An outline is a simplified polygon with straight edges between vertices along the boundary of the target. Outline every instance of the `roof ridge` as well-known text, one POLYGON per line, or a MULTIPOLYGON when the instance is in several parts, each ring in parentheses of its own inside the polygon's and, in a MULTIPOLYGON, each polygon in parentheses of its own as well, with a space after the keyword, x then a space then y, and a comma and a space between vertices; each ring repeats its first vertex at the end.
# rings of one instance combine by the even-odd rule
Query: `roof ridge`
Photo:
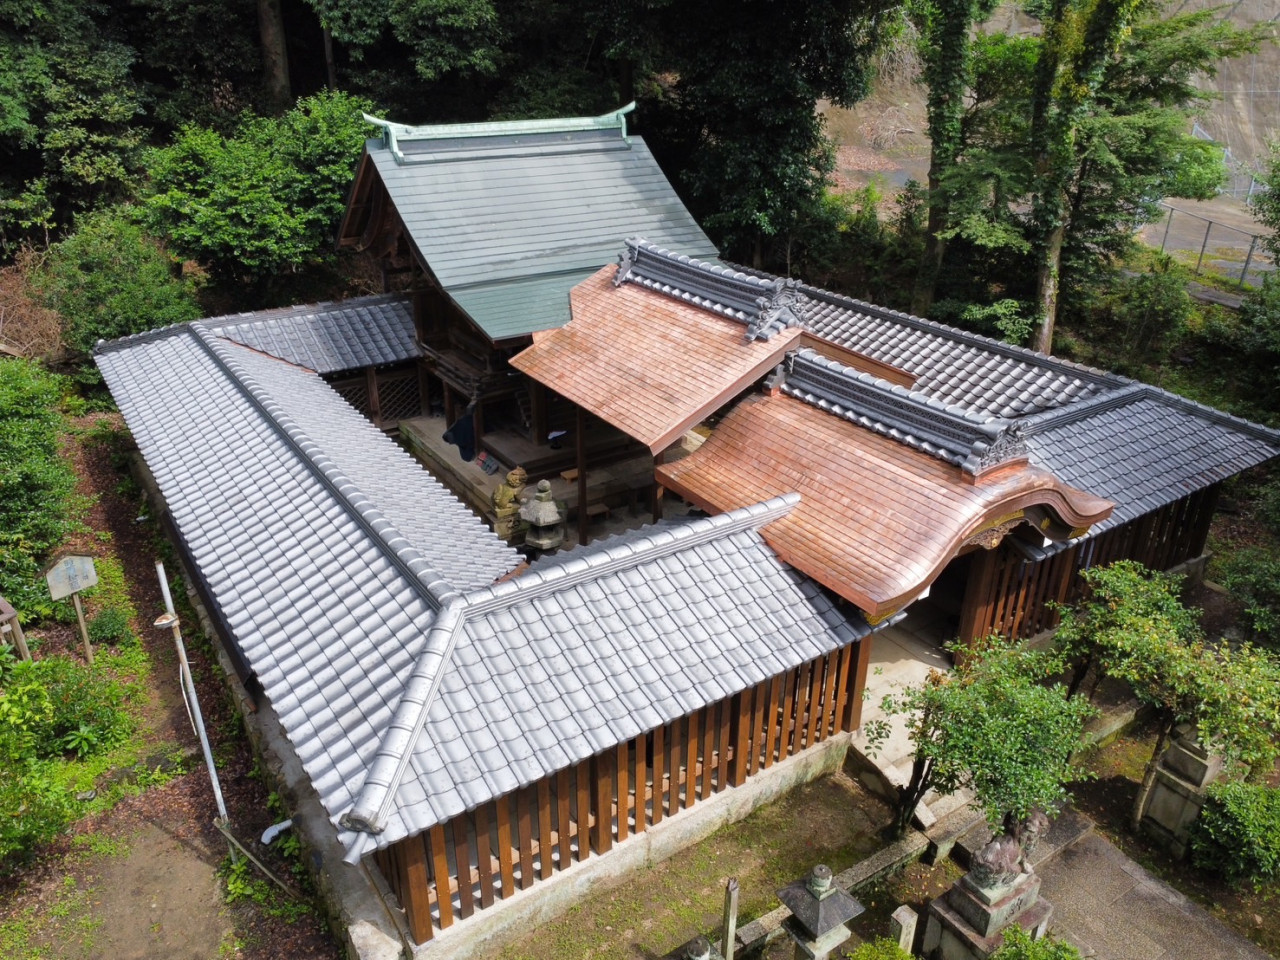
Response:
POLYGON ((139 344, 168 338, 188 332, 196 321, 183 322, 127 335, 110 340, 100 339, 96 342, 91 352, 92 356, 98 356, 135 346, 139 344))
POLYGON ((350 309, 359 309, 379 303, 388 303, 399 300, 408 301, 412 296, 407 292, 390 292, 336 300, 330 300, 252 311, 244 311, 203 318, 198 321, 208 326, 220 328, 248 323, 264 322, 294 316, 334 312, 350 309))
MULTIPOLYGON (((243 367, 232 351, 236 349, 249 349, 219 336, 199 322, 193 322, 191 328, 199 344, 227 373, 240 391, 265 414, 274 431, 291 446, 314 476, 333 492, 345 509, 372 537, 388 557, 405 575, 409 583, 416 586, 426 602, 435 610, 440 610, 448 600, 460 594, 402 534, 368 497, 286 413, 243 367)), ((259 355, 289 365, 288 362, 259 353, 259 355)))
POLYGON ((800 500, 799 494, 791 493, 701 520, 638 542, 619 544, 600 553, 472 591, 448 596, 428 635, 354 804, 339 820, 342 827, 364 833, 382 833, 395 794, 409 766, 413 748, 422 733, 465 622, 473 616, 486 614, 511 603, 532 599, 746 530, 757 528, 788 513, 800 500))
POLYGON ((560 564, 540 570, 535 568, 517 577, 471 591, 465 598, 467 614, 486 614, 516 601, 541 596, 750 529, 756 529, 789 513, 800 501, 799 493, 789 493, 713 516, 702 518, 677 527, 658 529, 652 534, 640 539, 619 543, 596 553, 572 558, 560 564))
POLYGON ((340 817, 340 826, 365 833, 381 833, 385 828, 389 810, 409 765, 413 749, 424 729, 431 707, 437 698, 443 677, 449 665, 467 612, 465 599, 458 593, 448 597, 428 632, 411 674, 404 687, 392 719, 385 730, 365 779, 351 808, 340 817))
POLYGON ((1013 419, 979 415, 957 404, 948 404, 929 395, 848 366, 807 347, 789 353, 780 375, 774 381, 784 393, 812 406, 958 466, 973 475, 997 464, 1027 456, 1019 422, 1013 419))

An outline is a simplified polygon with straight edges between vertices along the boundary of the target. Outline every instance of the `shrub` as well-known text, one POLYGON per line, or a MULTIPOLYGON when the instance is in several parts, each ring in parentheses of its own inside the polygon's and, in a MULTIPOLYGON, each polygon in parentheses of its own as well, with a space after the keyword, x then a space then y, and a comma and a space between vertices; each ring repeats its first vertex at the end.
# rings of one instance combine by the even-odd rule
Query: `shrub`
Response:
POLYGON ((373 109, 370 103, 338 91, 305 98, 281 118, 246 117, 235 136, 227 139, 212 129, 184 127, 173 145, 153 153, 149 168, 155 191, 147 202, 148 221, 181 255, 199 260, 221 279, 258 280, 323 259, 331 248, 333 232, 345 206, 345 197, 368 130, 360 112, 373 109))
POLYGON ((202 314, 191 284, 174 275, 172 260, 155 239, 145 234, 129 207, 114 207, 78 219, 76 232, 51 247, 42 267, 32 279, 44 302, 62 316, 64 344, 72 351, 86 356, 99 339, 110 339, 199 318, 202 314))
POLYGON ((1245 605, 1244 614, 1253 636, 1272 644, 1280 640, 1280 559, 1268 550, 1257 548, 1246 548, 1236 552, 1224 561, 1221 576, 1223 584, 1231 594, 1245 605))
POLYGON ((847 954, 850 960, 912 960, 912 954, 902 949, 897 942, 888 938, 881 938, 874 941, 870 941, 860 944, 851 954, 847 954))
MULTIPOLYGON (((80 742, 87 743, 91 739, 96 746, 90 753, 108 749, 123 741, 133 730, 133 720, 125 708, 126 694, 122 685, 99 668, 91 667, 65 657, 51 657, 34 663, 35 673, 47 692, 52 710, 47 725, 42 730, 36 751, 43 756, 55 755, 68 749, 64 742, 69 735, 80 733, 80 742)), ((75 750, 83 756, 85 751, 75 750)))
POLYGON ((1068 942, 1051 937, 1045 937, 1039 940, 1033 940, 1029 934, 1016 925, 1007 929, 1004 934, 1004 944, 991 956, 990 960, 1081 960, 1081 953, 1068 942))
POLYGON ((0 817, 0 874, 9 872, 32 852, 37 845, 51 841, 71 820, 74 810, 72 797, 56 778, 56 766, 48 761, 26 760, 21 762, 0 764, 0 808, 6 815, 0 817))
POLYGON ((58 409, 63 395, 63 381, 29 360, 0 359, 0 592, 24 614, 24 622, 34 613, 47 616, 53 609, 40 574, 40 562, 72 527, 75 477, 71 467, 59 456, 58 443, 63 421, 58 409))
POLYGON ((132 632, 127 614, 117 607, 108 607, 88 622, 88 632, 91 642, 105 644, 130 645, 138 642, 138 637, 132 632))
POLYGON ((1234 880, 1266 880, 1280 877, 1280 789, 1242 783, 1228 782, 1211 785, 1206 803, 1191 830, 1191 852, 1194 865, 1234 880))

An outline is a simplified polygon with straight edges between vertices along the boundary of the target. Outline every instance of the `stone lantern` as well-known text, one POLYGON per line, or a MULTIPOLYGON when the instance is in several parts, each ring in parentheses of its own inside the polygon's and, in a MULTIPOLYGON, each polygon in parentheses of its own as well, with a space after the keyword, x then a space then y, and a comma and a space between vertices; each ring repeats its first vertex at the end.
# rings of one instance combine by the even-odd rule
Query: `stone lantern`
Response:
POLYGON ((680 948, 675 954, 671 955, 671 960, 722 960, 722 956, 706 937, 698 936, 680 948))
POLYGON ((778 897, 793 915, 782 924, 795 943, 795 960, 824 960, 852 936, 847 923, 864 912, 864 907, 855 899, 833 884, 831 869, 824 865, 816 865, 807 878, 792 883, 778 891, 778 897))
POLYGON ((528 546, 543 551, 553 550, 561 546, 565 538, 564 522, 565 515, 553 498, 549 480, 543 479, 538 482, 537 489, 534 497, 523 504, 519 510, 519 517, 530 525, 524 540, 528 546))

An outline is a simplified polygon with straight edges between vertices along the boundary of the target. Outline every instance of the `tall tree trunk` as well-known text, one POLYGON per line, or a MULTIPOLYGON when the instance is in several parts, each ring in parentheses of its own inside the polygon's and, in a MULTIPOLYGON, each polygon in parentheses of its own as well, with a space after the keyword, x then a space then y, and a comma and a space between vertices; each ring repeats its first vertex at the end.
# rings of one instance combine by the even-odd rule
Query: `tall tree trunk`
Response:
POLYGON ((1176 718, 1167 710, 1161 720, 1159 732, 1154 751, 1144 771, 1144 777, 1131 814, 1130 829, 1136 834, 1139 830, 1143 814, 1154 784, 1157 769, 1168 738, 1176 723, 1176 718))
POLYGON ((911 312, 919 316, 927 316, 934 300, 937 281, 946 252, 946 240, 939 235, 946 227, 950 207, 942 195, 940 177, 945 162, 939 155, 937 145, 931 147, 930 168, 928 178, 928 213, 924 253, 912 295, 911 312))
POLYGON ((328 26, 323 26, 323 40, 325 61, 326 65, 327 85, 329 90, 333 91, 337 90, 338 83, 332 31, 328 26))
POLYGON ((1065 223, 1060 221, 1049 233, 1037 264, 1036 285, 1036 299, 1040 313, 1040 322, 1034 346, 1037 351, 1047 354, 1052 353, 1052 343, 1058 303, 1059 276, 1063 241, 1065 233, 1065 223))
POLYGON ((907 784, 899 788, 899 797, 894 827, 896 839, 900 839, 906 834, 917 806, 927 792, 932 783, 932 759, 917 756, 913 761, 911 778, 907 784))
POLYGON ((273 112, 281 113, 288 109, 292 101, 286 41, 282 12, 281 0, 258 0, 257 4, 261 47, 266 91, 273 112))

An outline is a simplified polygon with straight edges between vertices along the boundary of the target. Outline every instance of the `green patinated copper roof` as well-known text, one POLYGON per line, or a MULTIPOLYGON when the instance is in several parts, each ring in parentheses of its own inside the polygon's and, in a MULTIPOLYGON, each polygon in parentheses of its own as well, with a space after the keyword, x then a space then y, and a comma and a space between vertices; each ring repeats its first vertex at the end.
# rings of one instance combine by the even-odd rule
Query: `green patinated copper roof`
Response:
POLYGON ((504 340, 563 325, 569 318, 568 289, 616 257, 626 236, 639 236, 699 258, 714 258, 719 254, 685 207, 641 138, 627 135, 625 115, 631 106, 600 117, 411 127, 368 118, 384 130, 383 138, 367 141, 367 151, 413 244, 443 287, 492 341, 504 340))

